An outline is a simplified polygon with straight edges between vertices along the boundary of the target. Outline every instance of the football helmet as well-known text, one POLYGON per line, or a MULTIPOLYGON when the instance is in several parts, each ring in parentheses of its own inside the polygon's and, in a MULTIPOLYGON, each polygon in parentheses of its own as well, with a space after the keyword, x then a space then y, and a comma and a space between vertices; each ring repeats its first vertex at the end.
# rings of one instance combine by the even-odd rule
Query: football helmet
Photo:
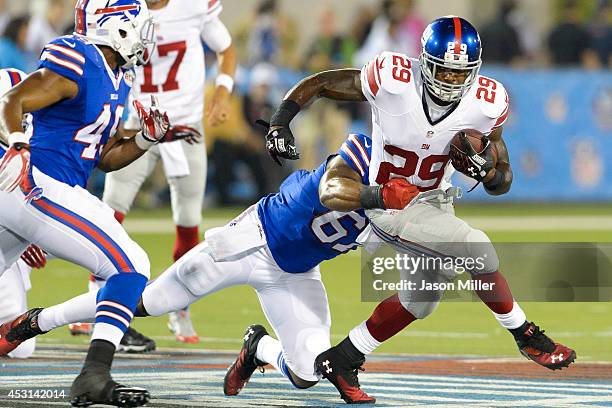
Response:
POLYGON ((481 44, 479 35, 474 26, 464 19, 456 16, 445 16, 435 20, 426 27, 421 38, 422 50, 420 57, 420 64, 425 85, 432 95, 443 101, 450 102, 458 101, 468 90, 476 79, 481 65, 481 44), (456 71, 465 71, 466 75, 465 80, 462 84, 453 84, 436 79, 436 74, 441 68, 456 71))
POLYGON ((155 45, 154 28, 145 0, 78 0, 75 7, 75 34, 84 37, 94 44, 108 46, 118 52, 125 61, 124 68, 130 68, 136 65, 145 65, 148 57, 152 52, 155 45))

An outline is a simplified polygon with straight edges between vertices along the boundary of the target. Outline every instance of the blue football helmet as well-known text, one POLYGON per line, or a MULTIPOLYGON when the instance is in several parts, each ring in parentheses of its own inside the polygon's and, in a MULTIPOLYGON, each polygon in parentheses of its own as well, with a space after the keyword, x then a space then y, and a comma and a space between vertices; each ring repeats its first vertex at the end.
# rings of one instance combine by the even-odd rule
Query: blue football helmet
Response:
POLYGON ((426 27, 421 38, 422 50, 420 57, 420 63, 425 86, 434 96, 443 101, 450 102, 458 101, 465 94, 476 79, 481 65, 481 44, 479 34, 472 24, 462 18, 454 16, 445 16, 435 20, 426 27), (467 75, 463 84, 452 84, 436 79, 436 73, 440 67, 447 69, 465 71, 467 75))

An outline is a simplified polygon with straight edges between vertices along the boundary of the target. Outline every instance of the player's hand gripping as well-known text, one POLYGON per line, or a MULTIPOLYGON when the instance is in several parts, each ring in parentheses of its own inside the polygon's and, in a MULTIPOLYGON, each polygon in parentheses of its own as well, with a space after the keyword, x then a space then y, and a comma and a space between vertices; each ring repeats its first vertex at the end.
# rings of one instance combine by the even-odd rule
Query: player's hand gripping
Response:
POLYGON ((32 243, 24 252, 21 256, 21 258, 26 264, 32 268, 36 268, 38 269, 43 268, 46 264, 47 260, 46 259, 46 253, 42 249, 32 243))
POLYGON ((271 125, 263 120, 260 119, 255 122, 269 130, 266 136, 266 148, 271 157, 278 165, 282 166, 281 158, 292 160, 297 160, 300 156, 295 145, 295 139, 288 125, 286 126, 277 126, 271 125))
POLYGON ((495 167, 494 148, 490 140, 486 139, 486 143, 484 149, 480 152, 476 152, 468 140, 467 136, 462 132, 459 136, 462 147, 461 151, 453 145, 451 145, 449 154, 454 168, 464 174, 482 183, 495 167))
POLYGON ((140 149, 147 150, 152 146, 160 142, 166 135, 170 128, 169 119, 166 112, 161 112, 158 108, 157 98, 153 95, 151 95, 151 108, 147 112, 139 101, 135 100, 133 104, 137 112, 140 121, 141 131, 137 133, 135 141, 140 149))
POLYGON ((417 187, 406 180, 402 178, 395 178, 390 180, 382 186, 381 194, 385 209, 403 209, 420 193, 417 187))
POLYGON ((0 162, 0 191, 13 192, 28 175, 30 164, 30 147, 28 137, 22 132, 13 132, 9 137, 9 148, 0 162))
POLYGON ((187 126, 178 125, 176 126, 171 126, 168 131, 165 135, 158 143, 164 143, 179 140, 185 140, 189 144, 193 144, 200 143, 202 139, 202 135, 197 129, 187 126))

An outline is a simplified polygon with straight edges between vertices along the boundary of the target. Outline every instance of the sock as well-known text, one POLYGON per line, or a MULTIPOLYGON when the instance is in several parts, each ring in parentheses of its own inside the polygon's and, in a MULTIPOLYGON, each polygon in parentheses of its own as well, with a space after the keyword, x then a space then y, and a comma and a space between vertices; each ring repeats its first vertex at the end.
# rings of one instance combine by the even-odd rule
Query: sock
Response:
POLYGON ((180 258, 187 252, 191 249, 199 244, 199 231, 198 226, 192 227, 188 227, 176 226, 176 236, 173 255, 174 261, 176 261, 180 258))
POLYGON ((493 313, 496 319, 502 327, 510 330, 520 328, 526 321, 526 316, 524 312, 516 302, 513 302, 512 308, 510 312, 503 314, 493 313))
POLYGON ((513 308, 514 300, 508 284, 506 280, 500 272, 496 271, 497 272, 473 276, 472 279, 483 283, 487 283, 491 290, 476 290, 477 294, 484 303, 496 314, 507 314, 511 312, 513 308))
POLYGON ((58 305, 56 305, 43 309, 38 316, 38 325, 41 330, 45 332, 70 323, 75 323, 94 319, 96 308, 96 304, 97 292, 88 292, 58 305))
POLYGON ((96 291, 100 289, 105 285, 106 281, 102 279, 98 278, 94 275, 90 273, 89 281, 88 283, 88 287, 89 291, 96 291))
POLYGON ((348 337, 352 345, 358 350, 365 355, 369 354, 378 347, 383 342, 390 338, 402 330, 416 319, 414 315, 405 309, 400 302, 398 294, 395 294, 378 304, 371 316, 365 321, 351 330, 348 337))
POLYGON ((104 340, 97 339, 93 339, 90 344, 89 348, 82 371, 93 368, 105 368, 110 371, 116 347, 111 343, 104 340))
POLYGON ((115 210, 114 212, 114 216, 117 221, 121 224, 122 224, 125 218, 126 214, 115 210))
POLYGON ((273 366, 274 367, 292 382, 291 377, 288 372, 286 362, 282 350, 281 343, 276 339, 268 335, 264 335, 259 341, 257 346, 256 355, 257 359, 273 366))
POLYGON ((119 273, 108 279, 105 287, 98 292, 95 319, 95 323, 92 339, 100 339, 105 340, 117 346, 130 324, 134 311, 147 282, 147 278, 140 274, 133 272, 127 273, 119 273))

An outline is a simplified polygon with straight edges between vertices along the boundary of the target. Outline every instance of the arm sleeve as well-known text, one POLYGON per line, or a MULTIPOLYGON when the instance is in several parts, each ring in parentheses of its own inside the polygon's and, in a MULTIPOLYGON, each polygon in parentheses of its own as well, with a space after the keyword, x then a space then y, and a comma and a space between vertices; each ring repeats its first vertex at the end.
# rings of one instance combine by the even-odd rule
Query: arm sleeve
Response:
POLYGON ((232 39, 230 34, 227 28, 221 20, 216 15, 215 17, 207 19, 202 29, 201 37, 212 50, 216 52, 221 52, 227 49, 231 45, 232 39))
POLYGON ((354 170, 361 176, 362 183, 369 186, 369 167, 371 155, 371 150, 372 142, 370 138, 361 134, 350 134, 340 148, 338 153, 347 163, 354 170))

